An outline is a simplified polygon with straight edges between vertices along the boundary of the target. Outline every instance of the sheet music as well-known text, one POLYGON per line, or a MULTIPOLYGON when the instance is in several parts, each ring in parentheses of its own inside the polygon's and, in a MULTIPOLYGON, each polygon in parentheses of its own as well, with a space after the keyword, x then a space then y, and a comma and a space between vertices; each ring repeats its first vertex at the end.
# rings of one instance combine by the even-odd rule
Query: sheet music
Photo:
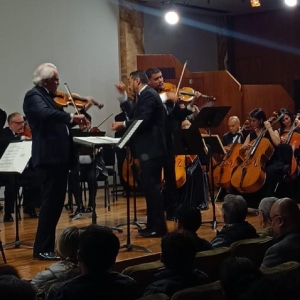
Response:
POLYGON ((95 136, 92 136, 88 137, 74 137, 73 139, 75 142, 91 146, 93 145, 97 145, 110 144, 108 145, 117 144, 120 140, 120 138, 114 138, 106 136, 104 137, 100 136, 100 137, 95 136))
POLYGON ((0 172, 12 172, 21 174, 24 170, 28 162, 31 157, 31 151, 32 141, 23 141, 21 142, 14 142, 9 144, 5 152, 0 160, 0 172))
POLYGON ((143 121, 144 120, 136 120, 128 129, 125 133, 120 141, 117 145, 120 149, 122 149, 137 129, 143 121))

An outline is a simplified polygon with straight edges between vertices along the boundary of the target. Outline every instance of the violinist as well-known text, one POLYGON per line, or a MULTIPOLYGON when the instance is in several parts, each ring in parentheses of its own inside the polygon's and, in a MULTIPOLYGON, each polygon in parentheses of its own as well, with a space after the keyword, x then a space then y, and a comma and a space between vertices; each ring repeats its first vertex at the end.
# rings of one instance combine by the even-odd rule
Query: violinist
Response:
POLYGON ((283 175, 283 169, 284 165, 281 153, 279 149, 280 141, 280 137, 278 131, 273 129, 270 120, 267 120, 265 113, 261 108, 256 108, 249 113, 251 124, 253 129, 247 137, 244 143, 240 149, 240 154, 242 158, 246 151, 250 149, 255 139, 257 138, 264 128, 267 130, 264 137, 268 139, 271 144, 274 148, 274 152, 270 159, 265 166, 266 180, 263 186, 256 194, 256 200, 265 197, 270 197, 274 196, 274 193, 277 183, 283 175), (257 193, 259 193, 260 197, 257 197, 257 193))
MULTIPOLYGON (((162 101, 164 106, 165 120, 165 135, 167 150, 167 156, 164 162, 163 171, 164 169, 165 190, 164 188, 165 196, 165 200, 166 216, 167 220, 172 220, 174 217, 174 213, 180 201, 180 193, 177 189, 176 183, 175 166, 175 157, 173 139, 174 141, 174 131, 180 127, 181 122, 188 118, 191 122, 199 112, 196 106, 193 105, 193 100, 186 108, 181 108, 178 95, 173 91, 163 93, 162 101)), ((148 85, 153 88, 159 93, 164 91, 165 84, 164 79, 160 70, 156 68, 150 68, 145 71, 148 77, 148 85)), ((195 91, 195 98, 201 97, 201 93, 195 91)))
POLYGON ((55 103, 54 99, 59 83, 59 75, 56 66, 50 63, 43 63, 33 72, 33 81, 34 87, 26 93, 23 105, 23 109, 32 131, 32 166, 38 170, 42 183, 42 201, 33 252, 33 258, 41 260, 57 260, 61 259, 54 253, 56 227, 62 211, 65 199, 69 169, 73 161, 73 140, 71 134, 70 128, 77 124, 85 123, 86 119, 83 114, 67 113, 55 103))
MULTIPOLYGON (((25 168, 24 172, 20 175, 20 181, 28 183, 23 187, 23 212, 34 218, 38 217, 35 211, 35 200, 37 205, 40 201, 40 193, 38 176, 36 171, 32 167, 30 163, 29 166, 25 168)), ((0 131, 0 159, 11 141, 16 141, 26 140, 31 139, 24 135, 24 121, 23 117, 20 113, 16 112, 9 115, 7 119, 8 127, 6 127, 0 131)), ((4 193, 5 199, 4 222, 12 222, 13 220, 12 214, 14 211, 14 199, 16 192, 14 189, 14 178, 10 175, 6 175, 2 174, 1 179, 5 184, 5 191, 4 193)))

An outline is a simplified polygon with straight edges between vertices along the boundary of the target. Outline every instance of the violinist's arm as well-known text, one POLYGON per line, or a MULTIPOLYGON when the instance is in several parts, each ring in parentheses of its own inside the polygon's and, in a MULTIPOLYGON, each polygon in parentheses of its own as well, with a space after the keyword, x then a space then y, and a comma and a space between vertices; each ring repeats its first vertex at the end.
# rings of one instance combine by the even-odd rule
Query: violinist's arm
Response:
POLYGON ((265 121, 264 124, 264 125, 268 131, 272 140, 273 144, 276 146, 278 146, 281 142, 280 136, 277 130, 273 130, 273 129, 269 121, 265 121))

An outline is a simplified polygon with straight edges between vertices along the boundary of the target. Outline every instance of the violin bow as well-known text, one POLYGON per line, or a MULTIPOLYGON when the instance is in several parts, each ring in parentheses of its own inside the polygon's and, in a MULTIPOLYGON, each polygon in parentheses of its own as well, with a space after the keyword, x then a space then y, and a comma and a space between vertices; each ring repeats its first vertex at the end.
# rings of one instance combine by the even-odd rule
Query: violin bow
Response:
POLYGON ((97 127, 98 128, 105 122, 114 114, 112 112, 105 120, 100 123, 97 127))
POLYGON ((180 87, 184 72, 186 68, 187 64, 188 61, 185 61, 181 74, 178 84, 176 91, 176 94, 178 94, 179 88, 180 87))
POLYGON ((73 105, 77 114, 79 115, 79 112, 72 97, 70 90, 67 83, 64 83, 64 85, 66 89, 69 96, 69 98, 73 105))

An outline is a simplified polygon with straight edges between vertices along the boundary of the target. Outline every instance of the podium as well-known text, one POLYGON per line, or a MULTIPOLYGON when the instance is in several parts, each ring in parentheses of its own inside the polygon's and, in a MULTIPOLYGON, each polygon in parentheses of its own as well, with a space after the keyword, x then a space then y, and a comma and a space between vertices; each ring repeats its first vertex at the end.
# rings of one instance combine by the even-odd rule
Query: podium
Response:
POLYGON ((211 180, 210 196, 212 204, 213 212, 213 217, 212 221, 202 223, 208 223, 212 225, 212 229, 216 229, 217 225, 215 206, 214 185, 214 180, 212 172, 213 168, 212 153, 214 149, 212 148, 213 144, 212 140, 211 129, 219 126, 230 110, 231 106, 214 106, 212 107, 204 107, 199 113, 194 120, 190 128, 196 129, 203 128, 208 128, 209 135, 208 140, 208 145, 210 146, 209 155, 209 160, 211 172, 210 176, 211 180))

